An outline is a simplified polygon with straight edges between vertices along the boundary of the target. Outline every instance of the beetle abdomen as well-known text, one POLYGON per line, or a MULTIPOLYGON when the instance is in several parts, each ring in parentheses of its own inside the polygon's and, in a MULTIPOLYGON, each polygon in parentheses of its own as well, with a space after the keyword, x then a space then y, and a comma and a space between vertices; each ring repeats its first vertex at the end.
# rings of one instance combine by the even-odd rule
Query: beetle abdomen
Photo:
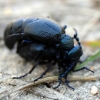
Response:
POLYGON ((25 19, 19 19, 14 22, 9 23, 6 28, 4 32, 4 41, 6 45, 9 49, 12 49, 15 43, 19 40, 18 37, 8 37, 11 35, 19 33, 22 33, 22 24, 25 19))

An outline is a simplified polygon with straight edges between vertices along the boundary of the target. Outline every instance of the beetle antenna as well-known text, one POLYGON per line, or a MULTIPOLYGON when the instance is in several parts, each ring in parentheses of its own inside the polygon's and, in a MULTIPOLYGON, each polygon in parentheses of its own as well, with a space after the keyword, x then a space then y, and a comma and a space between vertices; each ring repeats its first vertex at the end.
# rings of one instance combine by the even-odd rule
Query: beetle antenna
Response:
POLYGON ((82 46, 81 45, 81 44, 78 37, 77 31, 74 27, 75 34, 74 35, 74 39, 77 41, 78 45, 82 46))

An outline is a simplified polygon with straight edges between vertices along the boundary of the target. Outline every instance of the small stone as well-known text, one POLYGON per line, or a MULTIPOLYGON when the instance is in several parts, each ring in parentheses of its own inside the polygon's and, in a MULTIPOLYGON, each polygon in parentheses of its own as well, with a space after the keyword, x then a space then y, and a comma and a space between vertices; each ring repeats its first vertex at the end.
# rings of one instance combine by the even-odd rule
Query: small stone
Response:
POLYGON ((98 88, 96 86, 92 86, 91 89, 91 94, 95 95, 96 94, 98 93, 98 88))

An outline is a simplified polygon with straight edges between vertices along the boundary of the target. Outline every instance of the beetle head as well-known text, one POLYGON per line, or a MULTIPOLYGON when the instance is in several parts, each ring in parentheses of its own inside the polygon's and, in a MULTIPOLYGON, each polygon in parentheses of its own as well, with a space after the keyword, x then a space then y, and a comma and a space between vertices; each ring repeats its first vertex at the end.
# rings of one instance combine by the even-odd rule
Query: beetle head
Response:
MULTIPOLYGON (((76 45, 72 48, 70 49, 68 53, 68 58, 71 60, 75 60, 73 61, 77 60, 75 61, 79 60, 83 53, 81 44, 79 40, 78 35, 76 29, 74 29, 75 33, 73 38, 72 39, 75 39, 77 43, 77 45, 76 45)), ((71 41, 71 39, 69 40, 71 41)), ((69 41, 69 43, 70 43, 70 42, 69 41)), ((73 45, 74 45, 74 44, 73 43, 73 45)))
MULTIPOLYGON (((73 38, 70 37, 70 36, 67 36, 66 34, 64 38, 62 38, 62 41, 66 42, 65 41, 68 41, 66 45, 64 45, 65 48, 66 46, 70 46, 70 49, 64 50, 64 54, 63 54, 64 56, 63 56, 64 62, 67 63, 69 66, 70 64, 74 63, 74 65, 73 66, 75 67, 80 58, 82 55, 83 54, 82 47, 78 37, 77 31, 74 29, 75 30, 75 33, 73 38), (77 41, 77 45, 74 46, 74 43, 73 42, 75 41, 73 39, 75 39, 77 41), (67 39, 67 40, 64 39, 67 39), (67 44, 69 44, 67 45, 67 44), (69 41, 68 40, 69 40, 69 41), (72 44, 71 44, 72 43, 72 44)), ((63 42, 62 43, 63 43, 63 42)))
POLYGON ((75 47, 71 49, 68 53, 68 57, 70 60, 74 60, 74 61, 79 59, 82 55, 83 54, 82 47, 79 45, 75 45, 77 46, 73 46, 75 47))

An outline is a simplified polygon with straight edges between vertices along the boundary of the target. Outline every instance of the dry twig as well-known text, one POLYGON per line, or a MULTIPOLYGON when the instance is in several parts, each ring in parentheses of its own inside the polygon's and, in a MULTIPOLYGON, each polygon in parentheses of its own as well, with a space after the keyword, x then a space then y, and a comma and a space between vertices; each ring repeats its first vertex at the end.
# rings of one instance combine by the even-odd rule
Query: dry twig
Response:
MULTIPOLYGON (((4 91, 0 92, 0 100, 1 98, 16 92, 21 91, 21 90, 26 90, 27 88, 30 88, 34 86, 44 82, 53 82, 53 81, 57 81, 58 80, 58 76, 47 77, 47 78, 44 78, 37 81, 35 82, 28 83, 26 82, 24 83, 24 85, 17 86, 15 88, 9 89, 8 90, 4 90, 4 91)), ((93 81, 94 80, 100 79, 100 76, 88 76, 88 77, 84 77, 84 76, 70 76, 68 78, 69 81, 93 81)), ((9 82, 13 81, 12 79, 9 79, 10 81, 9 82)), ((37 92, 36 90, 38 89, 35 89, 34 91, 37 92)), ((7 82, 7 80, 5 80, 5 82, 7 82)), ((14 83, 18 83, 18 82, 14 82, 14 83)), ((16 80, 16 81, 19 81, 19 80, 16 80)), ((42 93, 43 93, 43 90, 42 93)), ((15 81, 15 80, 14 80, 15 81)), ((4 81, 3 81, 4 82, 4 81)), ((22 82, 21 82, 22 83, 22 82)), ((9 84, 9 83, 8 83, 9 84)), ((15 84, 14 84, 15 85, 15 84)), ((17 84, 16 85, 17 85, 17 84)))

